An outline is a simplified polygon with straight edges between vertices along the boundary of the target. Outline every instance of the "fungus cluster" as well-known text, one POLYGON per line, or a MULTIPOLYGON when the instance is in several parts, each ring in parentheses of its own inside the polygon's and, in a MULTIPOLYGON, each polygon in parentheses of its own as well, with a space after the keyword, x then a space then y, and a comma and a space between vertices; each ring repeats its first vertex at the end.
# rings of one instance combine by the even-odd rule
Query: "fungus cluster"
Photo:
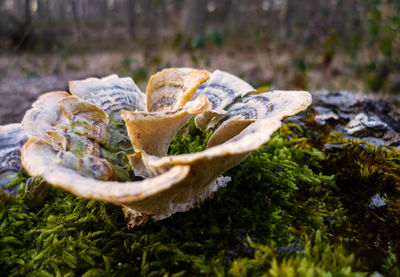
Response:
MULTIPOLYGON (((211 195, 218 187, 216 180, 225 171, 241 162, 253 151, 261 147, 280 126, 282 119, 304 110, 312 103, 310 93, 302 91, 272 91, 257 93, 251 85, 234 75, 217 70, 212 73, 188 68, 164 69, 150 78, 145 95, 130 78, 120 78, 115 75, 100 79, 94 78, 69 82, 69 92, 49 92, 39 97, 22 121, 22 129, 28 139, 21 150, 22 165, 30 176, 41 177, 48 183, 86 198, 104 200, 123 206, 131 218, 131 225, 137 225, 147 221, 164 219, 176 212, 185 211, 198 204, 211 195), (185 127, 192 117, 197 128, 210 134, 206 149, 201 152, 167 156, 168 147, 178 131, 185 127)), ((24 135, 18 143, 12 144, 16 151, 26 139, 24 135)), ((5 129, 1 134, 3 140, 9 132, 5 129)), ((10 141, 16 137, 8 135, 10 141)))

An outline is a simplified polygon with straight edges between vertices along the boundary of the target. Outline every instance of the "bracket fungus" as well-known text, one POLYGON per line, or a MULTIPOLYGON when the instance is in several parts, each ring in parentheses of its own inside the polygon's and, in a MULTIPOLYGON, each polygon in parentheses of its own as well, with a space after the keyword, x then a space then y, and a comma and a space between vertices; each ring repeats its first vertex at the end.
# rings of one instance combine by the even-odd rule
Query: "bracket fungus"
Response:
MULTIPOLYGON (((218 70, 212 73, 189 68, 165 69, 151 77, 144 95, 132 80, 114 75, 100 79, 94 78, 69 82, 70 92, 50 92, 43 95, 34 103, 23 119, 21 137, 14 137, 12 128, 1 130, 0 145, 3 151, 3 140, 13 137, 18 151, 21 139, 29 138, 21 150, 22 165, 30 176, 41 176, 47 182, 82 197, 107 201, 123 206, 126 214, 130 216, 130 225, 135 226, 151 220, 161 220, 177 212, 183 212, 200 203, 218 189, 217 178, 228 169, 236 165, 269 140, 272 133, 280 127, 282 119, 305 110, 311 103, 310 93, 303 91, 271 91, 255 94, 255 90, 250 84, 231 74, 218 70), (205 132, 212 132, 206 149, 201 152, 167 156, 168 147, 174 137, 188 122, 193 117, 197 128, 205 132)), ((2 170, 7 168, 2 160, 2 170)))

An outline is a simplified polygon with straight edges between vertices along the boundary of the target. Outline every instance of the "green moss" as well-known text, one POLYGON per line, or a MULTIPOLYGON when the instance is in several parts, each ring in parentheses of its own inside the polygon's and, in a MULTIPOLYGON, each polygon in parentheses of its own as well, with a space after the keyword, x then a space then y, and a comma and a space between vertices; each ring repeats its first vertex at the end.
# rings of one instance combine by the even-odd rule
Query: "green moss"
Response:
POLYGON ((207 133, 194 134, 186 133, 182 131, 176 136, 175 136, 169 147, 168 151, 168 155, 177 155, 181 154, 199 152, 205 150, 208 140, 212 133, 211 132, 207 133))
MULTIPOLYGON (((398 181, 397 152, 380 150, 372 157, 360 150, 357 156, 345 152, 332 153, 312 148, 299 127, 293 124, 283 126, 272 138, 269 143, 251 155, 239 165, 226 172, 233 179, 226 188, 221 188, 200 207, 159 222, 151 223, 128 230, 120 208, 111 204, 79 198, 52 186, 43 206, 35 210, 29 208, 22 197, 9 200, 0 215, 0 266, 3 274, 11 276, 80 276, 135 276, 139 275, 152 276, 223 275, 240 276, 365 276, 376 270, 389 275, 396 275, 398 262, 398 232, 393 229, 399 221, 397 193, 391 189, 398 181), (362 220, 377 221, 366 216, 365 205, 373 192, 386 192, 390 199, 387 210, 393 221, 389 226, 375 225, 385 229, 386 254, 375 257, 365 256, 354 247, 369 241, 364 233, 368 223, 362 220), (356 199, 364 204, 351 203, 351 190, 344 184, 360 178, 356 199), (368 173, 360 163, 368 163, 365 159, 378 160, 379 168, 374 171, 371 163, 368 167, 368 173), (364 192, 366 185, 361 185, 372 177, 369 185, 378 189, 364 192), (357 157, 353 163, 346 163, 344 159, 357 157)), ((202 151, 209 137, 204 134, 184 133, 175 138, 169 150, 169 154, 202 151)), ((330 143, 336 142, 332 136, 330 143)), ((353 152, 357 149, 345 149, 353 152)))
POLYGON ((302 251, 288 257, 280 257, 276 255, 276 247, 263 244, 252 244, 255 250, 255 259, 240 258, 234 261, 229 271, 229 275, 236 276, 250 276, 259 275, 265 272, 269 276, 365 276, 366 274, 362 272, 353 272, 353 266, 360 266, 360 261, 357 261, 354 255, 350 255, 341 245, 333 245, 325 242, 326 239, 319 230, 304 237, 303 247, 302 251))
MULTIPOLYGON (((342 202, 346 212, 346 224, 336 230, 342 238, 347 239, 347 246, 358 255, 366 258, 369 262, 369 267, 374 270, 380 270, 387 257, 389 252, 400 258, 400 152, 391 148, 387 149, 372 146, 364 142, 344 138, 339 134, 331 134, 327 139, 328 143, 339 145, 344 149, 335 151, 328 151, 328 161, 324 167, 324 172, 328 174, 335 174, 337 187, 336 197, 342 202), (385 198, 386 206, 373 209, 369 207, 372 197, 377 193, 385 198)), ((397 260, 393 266, 388 272, 393 273, 396 267, 399 275, 400 261, 397 260)))

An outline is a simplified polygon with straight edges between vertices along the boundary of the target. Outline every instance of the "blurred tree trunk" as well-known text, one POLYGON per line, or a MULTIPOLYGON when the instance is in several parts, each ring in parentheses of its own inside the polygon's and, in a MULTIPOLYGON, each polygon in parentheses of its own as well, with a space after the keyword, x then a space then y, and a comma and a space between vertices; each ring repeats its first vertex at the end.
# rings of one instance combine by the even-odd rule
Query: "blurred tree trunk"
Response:
POLYGON ((78 4, 79 4, 78 0, 70 0, 72 13, 75 26, 75 40, 79 40, 80 37, 83 29, 83 24, 80 13, 79 12, 79 8, 78 4))
POLYGON ((55 8, 57 16, 61 21, 65 21, 65 20, 67 17, 66 9, 66 5, 68 2, 64 0, 57 0, 59 1, 55 1, 55 8))
POLYGON ((158 8, 158 24, 160 24, 161 28, 168 29, 169 26, 170 28, 170 24, 172 21, 172 17, 176 16, 174 15, 171 16, 166 6, 166 1, 161 0, 161 1, 157 2, 159 3, 158 8))
POLYGON ((25 0, 25 21, 27 22, 31 22, 32 17, 31 10, 31 1, 29 0, 25 0))
POLYGON ((87 19, 89 11, 88 5, 89 6, 88 0, 79 0, 78 3, 79 5, 78 10, 82 11, 81 12, 81 16, 80 17, 82 22, 83 19, 87 19))
POLYGON ((186 0, 184 4, 183 15, 182 13, 183 18, 182 23, 183 21, 183 28, 182 32, 184 39, 185 44, 189 43, 192 39, 202 39, 204 35, 205 25, 205 20, 207 5, 207 0, 186 0))
POLYGON ((174 34, 179 34, 182 28, 182 21, 181 23, 182 15, 181 17, 184 0, 173 0, 171 3, 171 9, 166 8, 170 5, 166 6, 163 1, 163 6, 165 6, 161 8, 165 9, 165 13, 167 14, 167 18, 166 18, 172 25, 174 29, 174 34))
POLYGON ((285 11, 283 15, 284 19, 285 31, 286 38, 290 38, 292 34, 293 29, 292 31, 293 18, 295 11, 295 1, 297 0, 287 0, 286 3, 285 11))
MULTIPOLYGON (((257 22, 256 26, 257 30, 261 37, 264 37, 270 33, 273 29, 271 28, 271 24, 270 24, 268 26, 264 23, 271 23, 274 20, 269 20, 266 22, 265 18, 272 19, 274 14, 270 14, 266 16, 265 11, 263 7, 263 4, 264 0, 256 0, 254 4, 253 13, 255 18, 256 17, 257 18, 257 22)), ((272 2, 274 1, 268 0, 270 4, 272 2)))
POLYGON ((240 26, 240 24, 242 16, 241 5, 241 1, 239 0, 232 0, 232 4, 228 15, 228 22, 227 26, 229 29, 229 30, 237 33, 242 31, 244 26, 240 26))
POLYGON ((330 26, 330 22, 323 17, 321 12, 323 8, 321 5, 320 0, 308 0, 309 2, 306 8, 306 14, 302 15, 309 19, 307 22, 307 40, 316 40, 321 37, 327 34, 331 31, 333 26, 330 26))
POLYGON ((15 0, 14 3, 14 11, 17 17, 23 18, 25 15, 25 0, 15 0))
POLYGON ((106 23, 106 25, 108 20, 109 14, 108 0, 102 0, 102 4, 100 5, 101 11, 102 21, 103 19, 106 23))
POLYGON ((184 0, 174 0, 173 3, 174 7, 174 11, 180 13, 178 12, 182 11, 184 3, 184 0))
POLYGON ((145 64, 148 65, 152 57, 153 53, 157 47, 158 39, 158 15, 159 5, 160 5, 159 1, 164 1, 162 0, 145 0, 143 4, 143 12, 146 17, 144 24, 147 28, 145 35, 145 44, 146 48, 145 49, 144 56, 145 64))
POLYGON ((129 37, 132 38, 135 36, 136 18, 136 1, 134 0, 127 0, 128 21, 128 25, 129 37))
POLYGON ((38 10, 39 20, 49 23, 50 21, 50 13, 49 0, 38 0, 37 5, 38 3, 38 10))
POLYGON ((362 33, 361 22, 360 14, 358 8, 359 4, 354 0, 349 0, 347 4, 349 5, 348 11, 350 15, 351 19, 351 24, 349 24, 347 32, 350 33, 353 31, 358 32, 356 33, 360 35, 362 33))
POLYGON ((216 9, 220 11, 220 15, 219 17, 221 21, 221 22, 225 22, 225 21, 228 17, 230 13, 232 4, 232 0, 218 0, 220 1, 216 1, 217 6, 216 9))
MULTIPOLYGON (((101 2, 100 9, 100 13, 99 11, 100 17, 102 22, 104 22, 103 33, 103 37, 106 38, 108 37, 110 28, 111 28, 110 5, 109 0, 102 0, 101 2)), ((90 2, 88 6, 89 8, 90 6, 90 2)))
POLYGON ((143 12, 145 16, 145 19, 144 26, 147 27, 146 38, 150 40, 154 39, 158 34, 157 14, 159 6, 159 1, 164 1, 162 0, 146 0, 143 4, 143 12))

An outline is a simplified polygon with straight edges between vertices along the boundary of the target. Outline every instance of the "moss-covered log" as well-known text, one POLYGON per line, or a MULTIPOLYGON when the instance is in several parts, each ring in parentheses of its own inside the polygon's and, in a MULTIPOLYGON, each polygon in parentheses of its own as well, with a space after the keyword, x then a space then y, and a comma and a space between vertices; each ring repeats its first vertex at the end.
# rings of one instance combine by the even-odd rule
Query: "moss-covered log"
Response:
MULTIPOLYGON (((341 123, 345 128, 352 118, 332 118, 323 127, 314 121, 319 114, 315 107, 293 120, 298 122, 285 124, 264 147, 250 155, 246 160, 226 173, 232 180, 227 186, 220 189, 200 207, 184 213, 178 213, 165 220, 151 223, 128 230, 121 208, 106 203, 81 199, 51 186, 42 207, 31 208, 27 205, 31 192, 22 193, 23 197, 4 200, 0 217, 0 271, 10 276, 82 275, 87 276, 162 276, 214 275, 247 276, 367 276, 375 272, 388 276, 399 276, 400 238, 400 152, 393 147, 372 145, 356 135, 351 137, 345 132, 334 132, 341 123)), ((191 129, 176 136, 169 150, 170 154, 204 150, 209 135, 191 129)), ((19 178, 21 189, 27 181, 27 176, 19 178)), ((396 126, 383 119, 397 133, 396 126)))

